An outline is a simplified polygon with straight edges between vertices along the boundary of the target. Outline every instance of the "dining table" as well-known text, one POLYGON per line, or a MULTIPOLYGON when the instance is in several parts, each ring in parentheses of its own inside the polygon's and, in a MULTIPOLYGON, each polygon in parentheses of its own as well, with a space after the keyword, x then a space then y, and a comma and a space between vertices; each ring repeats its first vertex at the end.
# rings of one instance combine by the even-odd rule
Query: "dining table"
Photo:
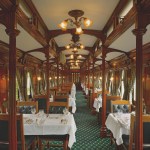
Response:
POLYGON ((112 132, 113 136, 116 140, 116 144, 119 145, 123 144, 122 134, 123 135, 129 135, 130 133, 130 122, 131 118, 130 120, 131 113, 122 113, 118 112, 120 113, 110 113, 107 118, 105 124, 108 129, 112 132))
POLYGON ((75 141, 76 143, 76 138, 75 134, 77 129, 75 121, 73 115, 68 112, 68 114, 47 114, 43 113, 31 114, 23 114, 24 130, 24 135, 64 135, 68 134, 69 136, 68 147, 71 148, 74 143, 75 141))
POLYGON ((95 108, 96 112, 99 112, 99 110, 102 106, 102 100, 101 96, 98 97, 94 99, 93 107, 95 108))

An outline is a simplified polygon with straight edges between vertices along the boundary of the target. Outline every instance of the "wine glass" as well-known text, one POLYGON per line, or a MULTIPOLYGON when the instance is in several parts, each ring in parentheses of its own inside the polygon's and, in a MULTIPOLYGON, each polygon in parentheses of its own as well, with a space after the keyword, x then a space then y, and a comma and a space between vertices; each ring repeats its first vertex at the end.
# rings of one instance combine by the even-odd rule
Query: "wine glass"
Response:
POLYGON ((33 114, 37 113, 36 112, 36 111, 35 107, 32 107, 31 112, 33 114))

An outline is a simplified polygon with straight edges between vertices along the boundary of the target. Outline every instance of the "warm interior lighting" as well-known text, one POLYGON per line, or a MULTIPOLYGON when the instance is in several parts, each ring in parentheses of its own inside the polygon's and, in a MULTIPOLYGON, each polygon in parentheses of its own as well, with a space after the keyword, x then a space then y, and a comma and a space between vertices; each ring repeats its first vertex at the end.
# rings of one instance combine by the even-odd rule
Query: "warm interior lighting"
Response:
POLYGON ((68 45, 67 44, 66 49, 70 49, 70 45, 68 45))
POLYGON ((71 26, 74 26, 75 24, 76 28, 76 34, 82 34, 83 32, 82 27, 81 29, 82 20, 83 22, 85 27, 89 27, 92 23, 93 22, 89 19, 85 17, 81 17, 85 14, 84 13, 82 10, 72 10, 68 12, 68 15, 72 17, 74 17, 74 21, 72 18, 69 18, 61 22, 59 25, 60 28, 65 31, 66 30, 67 30, 68 23, 70 23, 71 26))
POLYGON ((67 30, 67 26, 68 24, 66 20, 65 20, 59 24, 59 27, 64 31, 66 31, 67 30))
POLYGON ((37 76, 37 80, 40 81, 41 79, 40 75, 38 78, 37 76))
POLYGON ((81 44, 80 47, 82 49, 85 47, 81 44))
POLYGON ((49 81, 50 80, 53 78, 49 77, 49 81))
POLYGON ((111 76, 110 81, 113 81, 115 79, 112 77, 111 76))
POLYGON ((76 42, 78 43, 71 43, 65 47, 67 48, 65 49, 73 49, 75 51, 78 49, 84 49, 84 45, 80 43, 76 42))
POLYGON ((72 55, 69 57, 73 59, 75 57, 72 55))
POLYGON ((80 58, 83 56, 79 55, 79 59, 80 58))
POLYGON ((72 50, 77 51, 77 47, 76 47, 72 50))
POLYGON ((84 20, 84 25, 87 27, 91 26, 92 22, 90 19, 86 18, 84 20))
POLYGON ((81 27, 77 27, 76 30, 76 32, 74 33, 78 34, 82 34, 83 32, 83 31, 81 27))

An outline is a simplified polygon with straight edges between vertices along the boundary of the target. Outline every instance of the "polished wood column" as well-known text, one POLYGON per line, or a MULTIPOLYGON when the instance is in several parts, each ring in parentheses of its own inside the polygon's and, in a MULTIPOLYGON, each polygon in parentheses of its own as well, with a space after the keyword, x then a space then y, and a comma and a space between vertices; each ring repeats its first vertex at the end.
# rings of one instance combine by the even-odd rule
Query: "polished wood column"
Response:
POLYGON ((101 116, 102 120, 102 125, 100 131, 100 135, 103 139, 104 138, 107 136, 106 125, 105 127, 106 115, 106 97, 105 90, 106 86, 105 88, 105 81, 106 83, 105 79, 106 81, 105 74, 105 62, 106 54, 106 50, 104 46, 102 46, 102 118, 101 116))
POLYGON ((89 80, 90 76, 90 69, 89 58, 88 61, 88 70, 87 75, 87 79, 88 85, 87 83, 88 86, 87 85, 86 88, 88 87, 88 89, 89 91, 90 82, 90 78, 89 80))
POLYGON ((91 106, 91 110, 93 108, 94 98, 95 93, 94 92, 94 79, 95 81, 94 76, 94 57, 93 55, 93 59, 92 70, 92 95, 91 106))
POLYGON ((50 70, 49 66, 50 68, 49 63, 49 58, 50 60, 49 51, 49 47, 48 45, 45 49, 46 53, 45 52, 46 62, 46 73, 47 77, 46 75, 47 89, 47 102, 46 100, 47 104, 46 106, 47 108, 46 109, 48 114, 49 112, 48 104, 49 100, 49 94, 50 96, 49 92, 50 94, 49 81, 49 68, 50 70))
POLYGON ((136 119, 135 124, 136 122, 135 131, 135 148, 136 150, 140 150, 143 149, 143 124, 142 120, 143 108, 143 80, 142 82, 143 76, 143 53, 142 49, 143 41, 142 43, 143 37, 143 35, 146 31, 146 29, 142 29, 136 28, 138 29, 134 29, 133 32, 136 36, 136 119))
POLYGON ((136 37, 136 111, 135 128, 135 148, 136 150, 140 150, 143 149, 143 123, 142 119, 143 111, 143 48, 143 35, 145 34, 146 30, 146 26, 148 18, 145 18, 142 7, 141 2, 142 1, 139 0, 135 1, 136 15, 135 30, 134 28, 133 33, 136 37))
MULTIPOLYGON (((8 87, 9 91, 8 101, 9 103, 8 107, 9 119, 9 150, 17 150, 17 130, 16 113, 16 37, 19 33, 19 32, 16 28, 16 11, 17 7, 15 7, 11 9, 8 15, 8 25, 6 31, 6 32, 9 36, 9 89, 8 87)), ((13 0, 14 6, 16 5, 16 1, 14 0, 13 0)))

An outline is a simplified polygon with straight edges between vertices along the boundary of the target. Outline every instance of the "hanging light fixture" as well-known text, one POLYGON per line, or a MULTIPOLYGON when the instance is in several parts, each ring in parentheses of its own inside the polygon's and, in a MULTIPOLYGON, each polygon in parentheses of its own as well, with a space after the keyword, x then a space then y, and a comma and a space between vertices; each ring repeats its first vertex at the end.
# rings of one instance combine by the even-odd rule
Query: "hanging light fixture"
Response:
POLYGON ((84 49, 84 45, 80 43, 71 43, 65 47, 67 48, 65 49, 71 49, 75 50, 80 49, 84 49))
POLYGON ((74 34, 82 34, 83 32, 82 27, 81 29, 82 21, 83 21, 85 27, 89 27, 92 23, 93 22, 89 19, 85 17, 81 17, 85 14, 84 13, 82 10, 72 10, 68 12, 68 15, 75 18, 74 19, 73 21, 71 18, 69 18, 61 22, 59 25, 60 28, 65 31, 66 30, 67 30, 68 23, 70 23, 71 26, 75 25, 76 27, 76 33, 74 34))

